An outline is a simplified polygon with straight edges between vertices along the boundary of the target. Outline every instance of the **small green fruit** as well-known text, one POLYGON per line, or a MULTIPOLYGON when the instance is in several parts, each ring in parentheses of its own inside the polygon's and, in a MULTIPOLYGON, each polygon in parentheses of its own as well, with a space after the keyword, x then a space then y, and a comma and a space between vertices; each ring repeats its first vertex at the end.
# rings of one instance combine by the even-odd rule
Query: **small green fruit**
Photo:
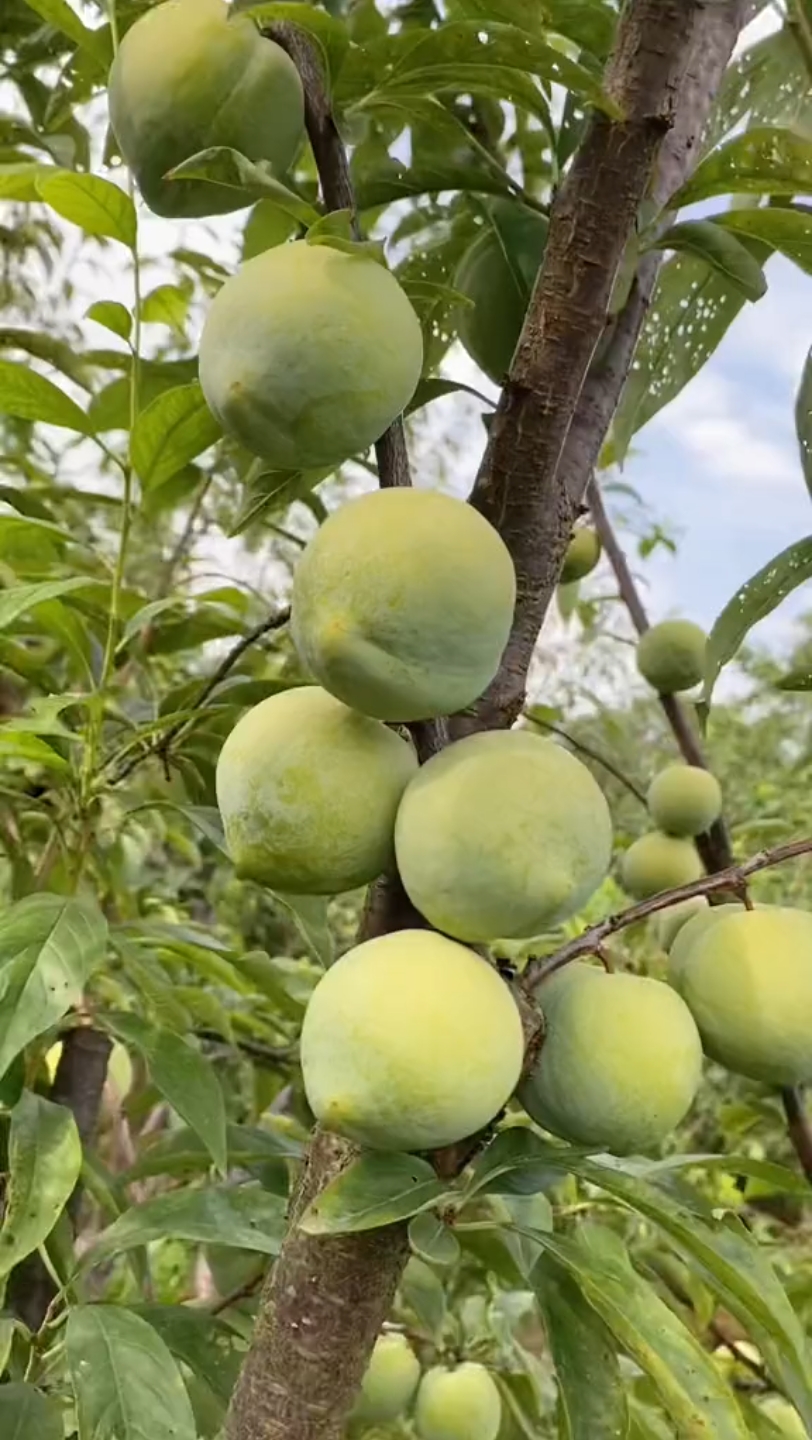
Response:
POLYGON ((781 1433, 793 1440, 808 1440, 809 1433, 804 1424, 801 1417, 796 1408, 781 1396, 775 1395, 770 1395, 754 1402, 759 1410, 776 1426, 781 1433))
POLYGON ((255 161, 267 160, 282 174, 294 159, 304 139, 304 97, 297 68, 282 47, 262 37, 253 20, 246 17, 231 19, 223 0, 166 0, 138 19, 125 35, 111 69, 108 90, 111 124, 123 157, 133 171, 147 205, 158 215, 182 218, 219 214, 241 208, 248 202, 238 190, 203 180, 165 180, 166 172, 209 147, 230 146, 255 161))
POLYGON ((684 764, 673 764, 668 766, 655 777, 648 790, 647 801, 652 819, 657 827, 668 834, 681 837, 698 835, 707 831, 720 816, 722 808, 722 795, 718 780, 705 768, 684 764))
POLYGON ((800 910, 774 907, 726 915, 695 938, 682 964, 679 986, 700 1030, 706 1053, 730 1070, 770 1085, 792 1086, 812 1080, 812 915, 800 910))
POLYGON ((699 626, 685 620, 664 621, 653 626, 642 635, 637 647, 637 663, 640 673, 659 693, 670 694, 694 688, 703 678, 707 637, 699 626))
POLYGON ((498 1387, 485 1367, 475 1362, 466 1362, 453 1369, 435 1367, 425 1374, 419 1387, 416 1408, 416 1426, 421 1440, 495 1440, 501 1427, 502 1409, 498 1387))
POLYGON ((655 831, 644 835, 634 842, 622 856, 622 885, 633 898, 641 900, 699 879, 704 871, 694 844, 687 840, 673 837, 655 831))
POLYGON ((663 950, 669 953, 683 927, 698 914, 703 914, 709 909, 706 897, 699 896, 679 903, 654 915, 654 928, 657 942, 663 950))
POLYGON ((383 434, 412 398, 422 369, 423 345, 419 320, 393 274, 366 254, 346 253, 330 246, 297 241, 276 246, 248 261, 220 290, 208 312, 200 344, 200 380, 207 403, 227 433, 274 468, 291 470, 328 469, 364 451, 383 434))
POLYGON ((347 953, 327 971, 310 998, 301 1035, 301 1060, 306 1096, 315 1115, 328 1128, 371 1148, 386 1150, 433 1150, 465 1139, 493 1120, 517 1084, 523 1060, 523 1031, 518 1009, 507 986, 493 967, 474 952, 429 930, 406 930, 367 941, 347 953))
POLYGON ((454 288, 471 302, 458 312, 458 336, 466 351, 492 381, 501 385, 507 376, 543 256, 549 227, 546 218, 514 201, 492 202, 485 227, 464 255, 455 275, 454 288))
POLYGON ((229 734, 219 756, 216 778, 217 796, 229 850, 239 876, 281 891, 297 894, 336 894, 368 883, 392 865, 395 811, 407 782, 418 766, 412 746, 383 725, 353 712, 318 687, 300 687, 268 698, 248 711, 229 734))
POLYGON ((388 721, 409 721, 453 713, 476 700, 495 675, 510 632, 515 598, 515 575, 511 557, 499 534, 468 504, 435 491, 397 488, 376 491, 341 506, 324 522, 299 561, 294 577, 292 623, 294 640, 302 660, 326 689, 363 713, 388 721))
POLYGON ((396 853, 402 881, 413 904, 439 930, 471 943, 532 936, 574 913, 602 882, 608 869, 612 840, 611 819, 604 795, 586 767, 560 746, 529 731, 476 733, 450 746, 422 767, 404 794, 396 822, 396 853))
POLYGON ((584 526, 576 529, 569 543, 560 575, 560 584, 570 584, 587 576, 598 564, 602 551, 601 541, 596 531, 584 526))
POLYGON ((658 1145, 683 1119, 693 1100, 701 1077, 702 1051, 698 1030, 686 1005, 670 987, 653 979, 622 973, 609 974, 588 965, 575 963, 540 986, 537 996, 545 1017, 545 1036, 536 1068, 518 1092, 532 1119, 567 1140, 618 1154, 646 1151, 658 1145))
POLYGON ((397 1331, 380 1335, 376 1342, 363 1380, 361 1393, 356 1412, 359 1417, 372 1423, 387 1423, 393 1421, 406 1410, 417 1388, 421 1372, 420 1364, 405 1336, 397 1331))

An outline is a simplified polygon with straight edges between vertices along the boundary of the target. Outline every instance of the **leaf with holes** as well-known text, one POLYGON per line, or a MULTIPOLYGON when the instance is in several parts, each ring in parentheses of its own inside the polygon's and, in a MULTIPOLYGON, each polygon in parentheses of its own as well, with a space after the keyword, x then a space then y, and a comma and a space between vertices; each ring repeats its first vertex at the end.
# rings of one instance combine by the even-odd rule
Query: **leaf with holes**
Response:
POLYGON ((788 547, 767 564, 740 589, 728 603, 713 625, 706 649, 704 703, 709 704, 719 672, 736 654, 751 628, 771 613, 794 590, 812 576, 812 535, 788 547))
POLYGON ((790 196, 812 192, 812 139, 779 127, 763 126, 753 128, 733 137, 701 162, 691 177, 674 198, 674 205, 679 207, 718 195, 740 193, 790 196))
POLYGON ((73 1191, 79 1177, 82 1161, 82 1147, 73 1113, 63 1106, 55 1104, 25 1089, 11 1112, 8 1151, 8 1181, 2 1226, 0 1230, 0 1277, 8 1275, 13 1268, 40 1246, 51 1232, 73 1191))
POLYGON ((91 426, 87 416, 75 402, 52 382, 28 366, 20 363, 0 360, 0 413, 31 421, 36 421, 66 428, 81 434, 91 433, 91 426))
POLYGON ((29 896, 6 909, 0 920, 0 1078, 16 1056, 33 1039, 45 1031, 81 1000, 85 982, 106 956, 107 923, 97 907, 89 901, 44 893, 29 896))
POLYGON ((219 1171, 224 1174, 227 1166, 225 1102, 220 1084, 210 1062, 185 1039, 162 1027, 148 1024, 137 1016, 115 1013, 106 1017, 106 1023, 117 1038, 140 1052, 147 1064, 152 1082, 176 1112, 202 1139, 219 1171))
POLYGON ((63 1440, 64 1431, 62 1409, 56 1402, 28 1383, 12 1382, 0 1386, 0 1434, 7 1440, 63 1440))
POLYGON ((221 427, 207 407, 200 384, 195 383, 165 391, 157 396, 137 418, 131 437, 131 451, 133 464, 145 490, 157 489, 192 460, 219 440, 222 434, 221 427))
POLYGON ((554 1364, 558 1389, 559 1434, 562 1440, 623 1440, 627 1433, 628 1421, 626 1392, 621 1377, 617 1351, 608 1328, 586 1299, 573 1278, 551 1255, 545 1254, 537 1261, 532 1278, 554 1364))
POLYGON ((787 25, 748 48, 727 69, 703 139, 705 150, 713 150, 730 131, 746 120, 750 126, 783 126, 809 135, 812 128, 812 99, 804 57, 791 27, 787 25))
POLYGON ((354 1233, 392 1224, 408 1218, 437 1203, 446 1192, 429 1162, 407 1154, 382 1152, 363 1155, 328 1185, 306 1210, 299 1223, 302 1230, 311 1235, 354 1233))
POLYGON ((78 1306, 69 1312, 65 1335, 67 1363, 75 1399, 81 1440, 196 1440, 197 1428, 181 1372, 168 1347, 146 1320, 121 1306, 99 1304, 78 1306))
POLYGON ((233 1247, 274 1255, 278 1254, 286 1228, 286 1200, 251 1184, 238 1189, 225 1186, 208 1187, 202 1190, 180 1190, 152 1198, 129 1210, 99 1235, 87 1256, 88 1262, 92 1264, 160 1239, 173 1238, 201 1244, 227 1243, 233 1247))
POLYGON ((712 219, 685 221, 670 227, 657 241, 656 248, 695 254, 732 283, 749 300, 754 301, 766 294, 767 284, 761 265, 744 245, 714 221, 723 221, 725 217, 713 217, 712 219))
POLYGON ((63 218, 75 224, 90 235, 114 239, 131 249, 136 246, 137 222, 134 204, 128 195, 116 185, 98 176, 70 171, 57 171, 41 175, 36 183, 40 197, 63 218))

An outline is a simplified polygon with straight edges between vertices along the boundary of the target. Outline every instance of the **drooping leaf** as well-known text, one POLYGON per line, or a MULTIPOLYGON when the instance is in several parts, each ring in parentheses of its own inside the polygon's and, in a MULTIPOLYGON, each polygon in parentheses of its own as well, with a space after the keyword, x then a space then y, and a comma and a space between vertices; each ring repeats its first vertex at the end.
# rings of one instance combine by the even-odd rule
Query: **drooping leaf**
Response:
POLYGON ((72 1386, 76 1398, 80 1440, 196 1440, 196 1426, 181 1372, 165 1343, 147 1321, 123 1307, 102 1304, 78 1306, 70 1311, 66 1329, 66 1354, 72 1386))
POLYGON ((812 139, 796 134, 792 130, 760 125, 735 136, 705 158, 674 198, 675 205, 682 206, 721 194, 740 193, 779 195, 807 194, 812 190, 812 139))
POLYGON ((116 1036, 127 1045, 136 1046, 146 1062, 153 1083, 172 1107, 201 1138, 220 1172, 225 1173, 227 1164, 225 1103, 221 1086, 209 1061, 185 1039, 162 1027, 149 1024, 136 1015, 115 1013, 106 1017, 106 1023, 116 1036))
POLYGON ((812 493, 812 347, 807 357, 796 398, 795 409, 795 420, 802 467, 808 490, 812 493))
POLYGON ((319 484, 332 473, 334 469, 300 470, 265 470, 260 463, 255 474, 248 473, 242 502, 236 517, 229 530, 229 537, 237 536, 258 520, 283 513, 294 501, 304 499, 319 484))
POLYGON ((720 226, 725 217, 713 217, 713 219, 684 221, 671 227, 657 241, 658 248, 697 255, 741 291, 747 299, 754 301, 766 294, 767 284, 760 264, 747 248, 720 226))
POLYGON ((67 1010, 80 1001, 85 981, 104 960, 108 925, 97 907, 88 901, 46 893, 31 895, 8 908, 0 918, 0 1078, 25 1045, 60 1019, 67 1010))
POLYGON ((98 176, 70 171, 57 171, 39 175, 37 189, 42 199, 63 218, 77 225, 88 234, 114 239, 131 249, 136 245, 137 223, 135 208, 130 197, 116 185, 98 176))
POLYGON ((264 198, 272 199, 278 208, 303 225, 311 225, 319 219, 319 212, 287 187, 273 174, 269 164, 253 161, 231 147, 215 146, 202 151, 186 160, 169 172, 169 180, 202 180, 244 193, 246 206, 264 198))
POLYGON ((500 1132, 474 1160, 468 1180, 463 1191, 463 1203, 480 1194, 533 1195, 548 1189, 560 1180, 572 1160, 576 1160, 583 1152, 562 1146, 552 1146, 523 1126, 511 1126, 500 1132))
POLYGON ((746 237, 752 237, 764 242, 796 264, 808 274, 812 274, 812 213, 806 210, 771 206, 766 208, 750 209, 734 209, 713 217, 716 225, 746 237))
POLYGON ((129 340, 132 327, 132 317, 128 309, 121 302, 101 300, 93 303, 86 312, 87 318, 96 322, 125 340, 129 340))
POLYGON ((412 1216, 436 1203, 446 1193, 431 1164, 419 1158, 404 1153, 368 1153, 354 1162, 326 1187, 306 1210, 299 1223, 307 1234, 320 1235, 358 1232, 388 1225, 412 1216))
POLYGON ((274 898, 281 905, 292 921, 312 956, 322 965, 326 967, 332 964, 335 954, 333 937, 328 923, 327 902, 325 897, 290 895, 274 892, 274 898))
POLYGON ((709 703, 720 671, 736 654, 750 629, 769 614, 795 589, 812 575, 812 535, 787 547, 740 588, 718 616, 710 632, 706 653, 704 702, 709 703))
POLYGON ((616 1349, 606 1325, 587 1301, 571 1275, 549 1254, 543 1254, 537 1262, 532 1277, 535 1292, 544 1318, 546 1334, 555 1366, 559 1397, 558 1414, 561 1440, 624 1440, 628 1426, 628 1407, 616 1349))
POLYGON ((49 1235, 78 1181, 82 1160, 82 1147, 75 1120, 70 1110, 25 1089, 12 1110, 9 1139, 9 1173, 3 1220, 0 1230, 0 1278, 8 1274, 16 1265, 39 1247, 49 1235))
MULTIPOLYGON (((142 1149, 135 1163, 127 1172, 128 1181, 155 1175, 179 1175, 204 1172, 210 1165, 210 1153, 192 1130, 184 1127, 160 1136, 142 1149)), ((303 1144, 289 1135, 255 1127, 230 1125, 226 1128, 229 1165, 245 1169, 278 1158, 300 1159, 303 1153, 303 1144)))
POLYGON ((31 421, 36 421, 66 428, 81 434, 90 433, 89 419, 76 403, 52 382, 25 364, 0 360, 0 413, 31 421))
POLYGON ((176 1238, 195 1243, 227 1243, 233 1247, 274 1255, 278 1253, 285 1231, 285 1200, 256 1186, 248 1185, 237 1189, 224 1186, 210 1187, 199 1190, 182 1190, 154 1197, 129 1210, 99 1235, 87 1257, 93 1263, 164 1238, 176 1238))
POLYGON ((413 1217, 409 1226, 409 1241, 412 1252, 427 1263, 442 1267, 453 1266, 460 1257, 460 1245, 452 1229, 437 1215, 428 1211, 423 1211, 413 1217))
POLYGON ((437 377, 425 377, 419 383, 405 414, 411 414, 436 400, 455 393, 467 393, 483 403, 490 409, 494 408, 495 402, 471 386, 464 383, 437 377))
POLYGON ((146 490, 156 489, 221 437, 221 428, 206 404, 201 387, 196 382, 160 393, 138 417, 131 436, 131 451, 134 468, 146 490))
POLYGON ((32 1385, 20 1382, 12 1382, 0 1386, 0 1434, 7 1440, 63 1440, 64 1430, 61 1407, 32 1385))

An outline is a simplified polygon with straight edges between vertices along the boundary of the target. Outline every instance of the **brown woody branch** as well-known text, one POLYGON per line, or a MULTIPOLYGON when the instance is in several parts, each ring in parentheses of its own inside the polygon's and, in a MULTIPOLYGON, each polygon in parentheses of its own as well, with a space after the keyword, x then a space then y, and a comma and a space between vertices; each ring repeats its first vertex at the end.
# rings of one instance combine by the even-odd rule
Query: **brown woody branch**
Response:
POLYGON ((695 897, 708 896, 725 890, 745 897, 748 879, 758 872, 812 852, 812 837, 784 844, 759 853, 748 861, 733 865, 685 885, 653 896, 595 924, 549 957, 530 961, 522 975, 523 987, 531 990, 541 981, 564 966, 582 957, 596 954, 604 943, 621 930, 641 921, 653 914, 695 897))
POLYGON ((806 1110, 800 1090, 795 1087, 788 1087, 781 1090, 781 1096, 787 1123, 787 1133, 806 1177, 812 1185, 812 1120, 806 1110))

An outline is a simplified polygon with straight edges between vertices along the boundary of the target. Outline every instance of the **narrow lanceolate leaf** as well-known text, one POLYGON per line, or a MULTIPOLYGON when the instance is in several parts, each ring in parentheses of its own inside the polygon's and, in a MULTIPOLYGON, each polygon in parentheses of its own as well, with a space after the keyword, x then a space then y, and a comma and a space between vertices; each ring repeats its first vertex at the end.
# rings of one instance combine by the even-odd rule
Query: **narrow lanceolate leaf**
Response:
POLYGON ((63 218, 74 223, 90 235, 115 239, 129 248, 135 248, 137 233, 137 222, 135 208, 129 196, 116 185, 98 176, 70 171, 58 171, 39 176, 36 187, 42 199, 63 218))
POLYGON ((176 1359, 180 1360, 204 1380, 224 1403, 228 1402, 236 1380, 244 1354, 244 1342, 230 1327, 203 1310, 195 1310, 186 1305, 144 1304, 133 1310, 156 1330, 176 1359))
POLYGON ((675 198, 675 204, 681 206, 717 195, 743 192, 754 194, 787 195, 807 194, 812 192, 812 140, 787 129, 766 126, 752 128, 733 138, 712 153, 699 165, 690 179, 675 198))
POLYGON ((55 384, 25 364, 0 360, 0 413, 29 421, 37 421, 69 429, 82 434, 90 433, 90 424, 88 418, 78 405, 55 384))
POLYGON ((749 209, 734 209, 714 218, 717 227, 724 226, 728 231, 735 232, 744 237, 753 237, 764 242, 796 264, 808 274, 812 274, 812 213, 806 210, 771 206, 767 208, 749 209))
POLYGON ((126 1212, 101 1234, 88 1255, 90 1263, 148 1244, 157 1239, 174 1238, 202 1244, 225 1243, 232 1247, 277 1255, 285 1232, 285 1200, 254 1185, 235 1189, 223 1186, 197 1190, 183 1190, 155 1197, 126 1212))
POLYGON ((0 1278, 10 1273, 14 1266, 40 1246, 51 1232, 78 1180, 82 1161, 82 1147, 75 1120, 69 1110, 25 1089, 12 1111, 9 1139, 9 1173, 4 1216, 0 1233, 0 1278))
POLYGON ((61 1407, 29 1383, 13 1382, 0 1387, 0 1433, 4 1440, 63 1440, 64 1430, 61 1407))
POLYGON ((804 476, 810 493, 812 493, 812 348, 810 350, 805 363, 796 399, 795 410, 796 430, 804 476))
POLYGON ((6 629, 20 617, 40 604, 57 599, 66 594, 87 586, 88 581, 85 577, 74 577, 23 585, 10 586, 0 592, 0 630, 6 629))
POLYGON ((25 0, 29 7, 45 21, 69 37, 75 44, 91 53, 102 63, 108 66, 112 58, 109 33, 100 29, 92 30, 83 24, 78 15, 67 0, 25 0))
POLYGON ((287 912, 312 956, 322 965, 326 967, 332 964, 335 957, 334 939, 327 920, 327 904, 324 897, 290 895, 274 892, 274 898, 287 912))
POLYGON ((546 1251, 560 1264, 621 1346, 650 1378, 681 1440, 749 1440, 749 1433, 734 1396, 715 1363, 683 1323, 632 1266, 621 1240, 614 1232, 592 1224, 583 1228, 576 1242, 540 1233, 536 1236, 546 1251))
POLYGON ((185 1039, 162 1027, 148 1024, 136 1015, 115 1014, 107 1017, 107 1025, 122 1042, 139 1050, 147 1064, 152 1082, 172 1107, 200 1137, 221 1173, 225 1173, 227 1161, 225 1104, 221 1087, 210 1062, 185 1039))
POLYGON ((547 1337, 555 1366, 559 1397, 558 1415, 560 1440, 624 1440, 628 1427, 626 1392, 621 1378, 617 1351, 608 1328, 587 1301, 571 1275, 547 1253, 541 1257, 534 1268, 532 1280, 544 1320, 547 1337))
POLYGON ((767 284, 762 267, 746 246, 712 220, 692 220, 673 225, 657 242, 657 248, 695 254, 739 289, 748 300, 754 301, 766 294, 767 284))
POLYGON ((812 1356, 801 1324, 767 1254, 738 1222, 716 1222, 691 1212, 665 1192, 634 1177, 624 1175, 618 1170, 586 1162, 580 1172, 663 1229, 685 1256, 692 1268, 748 1331, 774 1381, 793 1400, 812 1434, 812 1356))
POLYGON ((0 1078, 25 1045, 60 1019, 71 1006, 79 1003, 86 980, 105 958, 107 923, 96 906, 85 900, 43 893, 29 896, 7 909, 0 919, 0 1078))
POLYGON ((131 438, 131 452, 133 464, 145 489, 156 489, 221 437, 221 428, 207 407, 200 384, 194 383, 165 391, 157 396, 138 417, 131 438))
POLYGON ((306 1233, 316 1235, 358 1232, 392 1224, 416 1214, 437 1202, 446 1193, 432 1166, 422 1159, 401 1153, 370 1153, 352 1164, 327 1186, 305 1212, 299 1223, 306 1233))
POLYGON ((76 1402, 80 1440, 196 1440, 197 1432, 194 1417, 179 1367, 157 1332, 141 1317, 119 1306, 87 1305, 71 1310, 66 1329, 66 1356, 76 1402))
POLYGON ((719 672, 736 654, 751 628, 768 615, 797 587, 812 576, 812 536, 808 536, 788 547, 767 564, 740 589, 727 604, 715 622, 710 634, 706 654, 704 701, 709 704, 719 672))

